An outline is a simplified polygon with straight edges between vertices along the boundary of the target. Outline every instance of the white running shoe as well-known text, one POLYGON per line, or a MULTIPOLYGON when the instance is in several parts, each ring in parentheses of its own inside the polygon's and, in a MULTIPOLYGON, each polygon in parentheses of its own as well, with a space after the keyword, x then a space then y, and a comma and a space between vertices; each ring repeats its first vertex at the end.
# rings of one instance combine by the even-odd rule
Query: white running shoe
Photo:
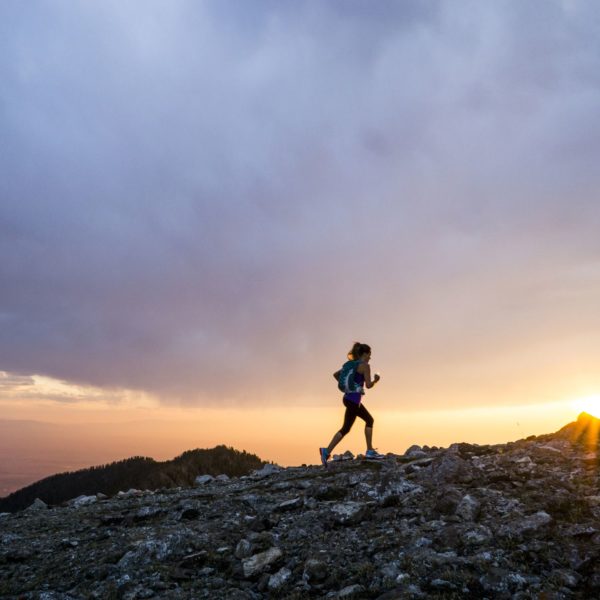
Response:
POLYGON ((365 454, 365 458, 370 459, 381 459, 385 458, 385 455, 378 453, 376 449, 370 449, 372 450, 367 450, 365 454))

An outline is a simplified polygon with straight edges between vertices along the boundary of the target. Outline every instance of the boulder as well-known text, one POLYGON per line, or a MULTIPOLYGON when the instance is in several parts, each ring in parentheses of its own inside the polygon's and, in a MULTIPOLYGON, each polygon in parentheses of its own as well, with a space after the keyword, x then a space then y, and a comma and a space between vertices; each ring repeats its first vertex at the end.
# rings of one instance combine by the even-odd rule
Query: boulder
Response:
POLYGON ((93 504, 98 501, 97 495, 92 495, 88 496, 84 495, 81 495, 69 501, 68 500, 68 505, 74 508, 77 508, 88 505, 93 504))
POLYGON ((262 573, 282 558, 283 553, 279 547, 272 547, 266 551, 252 556, 242 561, 244 577, 250 578, 262 573))
MULTIPOLYGON (((462 458, 458 452, 452 452, 448 451, 433 460, 427 474, 423 476, 428 483, 438 485, 446 483, 468 483, 472 481, 474 477, 474 470, 471 463, 462 458)), ((426 470, 422 469, 418 474, 422 474, 426 470)))
POLYGON ((456 511, 463 497, 463 495, 461 491, 455 487, 451 486, 443 486, 436 494, 436 501, 434 506, 436 511, 443 515, 453 515, 456 511))
POLYGON ((211 482, 215 479, 212 475, 206 474, 202 475, 200 475, 195 478, 194 483, 195 486, 203 486, 211 482))
POLYGON ((352 525, 356 525, 366 518, 369 512, 367 506, 362 503, 354 502, 346 502, 337 504, 331 507, 332 512, 334 517, 334 521, 338 524, 347 526, 352 525))

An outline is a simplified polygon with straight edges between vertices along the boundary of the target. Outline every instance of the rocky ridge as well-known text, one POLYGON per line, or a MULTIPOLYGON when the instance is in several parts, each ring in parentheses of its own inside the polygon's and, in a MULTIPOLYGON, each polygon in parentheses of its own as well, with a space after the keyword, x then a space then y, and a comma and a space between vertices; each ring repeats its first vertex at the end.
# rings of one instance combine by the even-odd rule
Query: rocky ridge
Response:
POLYGON ((83 496, 62 507, 49 508, 39 500, 24 512, 0 515, 0 598, 63 600, 86 598, 207 598, 246 599, 279 598, 299 599, 511 598, 600 598, 600 500, 597 441, 588 434, 600 425, 600 421, 582 413, 577 421, 556 433, 498 445, 454 444, 448 448, 411 447, 404 455, 389 455, 380 461, 334 460, 327 469, 315 465, 282 469, 270 464, 244 478, 198 477, 195 487, 123 492, 112 497, 83 496))
POLYGON ((199 472, 212 475, 225 474, 232 476, 243 476, 265 464, 258 456, 221 445, 210 449, 196 449, 187 451, 171 460, 157 461, 151 458, 138 456, 103 465, 87 468, 72 472, 60 473, 45 478, 18 490, 4 498, 0 498, 0 512, 13 512, 27 508, 37 497, 48 504, 57 505, 76 496, 102 493, 111 496, 117 493, 125 487, 131 488, 152 489, 182 486, 187 487, 192 485, 196 476, 199 472))

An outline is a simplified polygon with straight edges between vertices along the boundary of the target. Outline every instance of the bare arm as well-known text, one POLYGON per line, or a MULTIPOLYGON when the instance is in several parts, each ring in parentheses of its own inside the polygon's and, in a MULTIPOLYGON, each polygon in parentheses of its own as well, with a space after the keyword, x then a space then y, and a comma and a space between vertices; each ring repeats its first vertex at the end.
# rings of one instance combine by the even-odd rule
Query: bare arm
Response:
POLYGON ((365 379, 365 387, 368 389, 372 388, 380 379, 380 377, 377 373, 374 378, 375 379, 371 379, 371 371, 369 363, 363 363, 358 367, 357 371, 363 375, 365 379))

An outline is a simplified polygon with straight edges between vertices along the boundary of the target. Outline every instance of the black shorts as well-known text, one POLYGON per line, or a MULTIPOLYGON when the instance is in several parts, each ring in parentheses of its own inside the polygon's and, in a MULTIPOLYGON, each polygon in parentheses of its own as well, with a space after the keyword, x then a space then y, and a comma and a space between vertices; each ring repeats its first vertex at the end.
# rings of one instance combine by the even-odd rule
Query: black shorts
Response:
POLYGON ((346 408, 343 425, 339 432, 345 435, 349 432, 357 417, 359 417, 365 421, 367 427, 373 427, 374 419, 362 403, 358 404, 344 398, 343 403, 346 408))

